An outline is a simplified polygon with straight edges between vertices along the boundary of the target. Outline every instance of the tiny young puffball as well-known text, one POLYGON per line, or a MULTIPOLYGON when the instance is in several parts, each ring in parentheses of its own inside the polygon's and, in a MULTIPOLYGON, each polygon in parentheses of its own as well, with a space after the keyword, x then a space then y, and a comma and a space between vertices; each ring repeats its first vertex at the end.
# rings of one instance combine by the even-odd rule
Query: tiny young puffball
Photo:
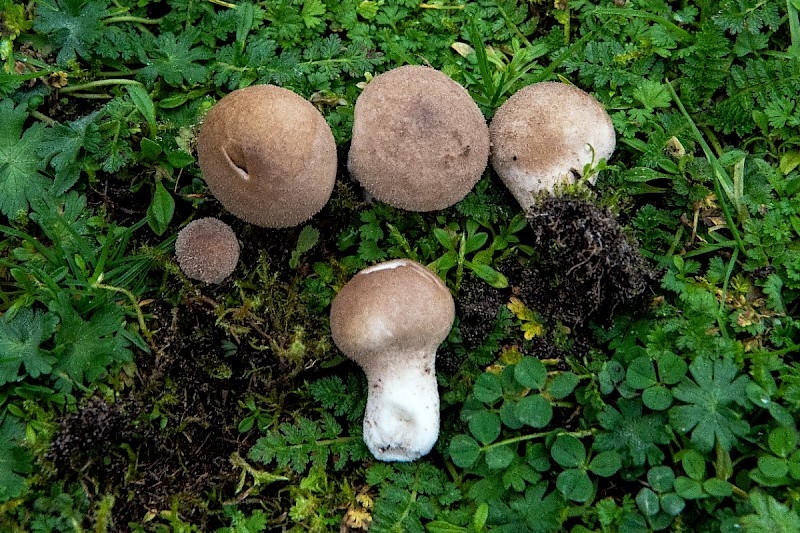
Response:
POLYGON ((218 284, 225 280, 235 269, 238 262, 240 251, 238 240, 232 229, 226 223, 214 218, 203 218, 192 221, 181 230, 175 243, 175 253, 181 270, 190 278, 209 283, 218 284))
POLYGON ((331 310, 331 331, 334 342, 340 350, 362 367, 368 379, 368 397, 364 421, 364 440, 376 459, 387 461, 412 461, 428 453, 436 442, 439 430, 439 398, 434 366, 436 350, 449 333, 455 316, 454 302, 449 290, 435 274, 421 264, 405 259, 381 263, 360 271, 340 291, 333 302, 331 310))

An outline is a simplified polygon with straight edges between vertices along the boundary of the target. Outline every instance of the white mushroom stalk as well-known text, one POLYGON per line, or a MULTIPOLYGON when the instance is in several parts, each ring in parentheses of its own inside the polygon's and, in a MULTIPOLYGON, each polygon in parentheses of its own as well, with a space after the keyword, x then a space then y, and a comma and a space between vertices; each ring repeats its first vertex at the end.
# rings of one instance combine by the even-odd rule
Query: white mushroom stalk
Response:
MULTIPOLYGON (((385 461, 412 461, 428 453, 434 445, 438 437, 440 423, 439 416, 439 397, 434 368, 435 353, 420 353, 415 355, 417 365, 391 364, 379 369, 365 370, 370 387, 363 425, 365 443, 376 458, 385 461)), ((386 354, 389 359, 402 359, 403 355, 386 354)))
POLYGON ((334 300, 331 311, 331 329, 334 342, 347 355, 362 367, 368 379, 368 397, 364 423, 364 441, 376 459, 387 461, 412 461, 428 453, 437 441, 439 430, 439 398, 435 372, 436 349, 449 333, 455 314, 453 298, 444 283, 432 272, 420 264, 410 260, 393 260, 360 271, 342 289, 334 300))

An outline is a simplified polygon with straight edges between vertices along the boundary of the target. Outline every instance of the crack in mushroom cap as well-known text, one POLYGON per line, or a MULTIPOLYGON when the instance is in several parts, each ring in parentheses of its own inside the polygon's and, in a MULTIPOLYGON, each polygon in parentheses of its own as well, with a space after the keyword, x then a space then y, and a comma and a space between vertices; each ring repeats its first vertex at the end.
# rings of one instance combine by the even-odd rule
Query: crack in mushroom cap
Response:
POLYGON ((463 198, 480 178, 488 163, 489 143, 488 128, 482 113, 465 89, 442 72, 429 67, 412 65, 396 68, 376 76, 366 87, 355 103, 352 140, 348 158, 348 168, 352 176, 370 193, 378 199, 399 208, 415 211, 430 211, 449 207, 463 198))
POLYGON ((190 278, 209 283, 219 284, 226 279, 235 269, 239 260, 240 248, 235 232, 225 223, 215 218, 201 218, 191 222, 179 232, 175 245, 176 258, 182 271, 190 278))
POLYGON ((337 164, 336 146, 330 128, 323 117, 311 103, 289 90, 270 85, 257 85, 231 92, 213 106, 204 120, 198 139, 198 160, 205 179, 212 193, 228 211, 244 221, 263 227, 284 228, 302 223, 320 211, 328 201, 334 186, 337 164))
POLYGON ((431 361, 438 346, 448 335, 455 317, 455 308, 453 299, 448 288, 434 273, 419 263, 405 259, 385 262, 365 269, 356 274, 339 292, 333 302, 330 315, 332 337, 339 349, 360 365, 368 375, 405 362, 396 359, 403 354, 429 354, 431 361))
POLYGON ((611 156, 615 147, 615 133, 610 117, 602 105, 591 95, 574 86, 558 82, 541 82, 524 87, 511 96, 497 111, 489 127, 492 146, 490 159, 492 166, 523 208, 528 211, 534 204, 533 194, 543 191, 553 192, 557 185, 576 181, 576 177, 581 176, 585 165, 611 156))

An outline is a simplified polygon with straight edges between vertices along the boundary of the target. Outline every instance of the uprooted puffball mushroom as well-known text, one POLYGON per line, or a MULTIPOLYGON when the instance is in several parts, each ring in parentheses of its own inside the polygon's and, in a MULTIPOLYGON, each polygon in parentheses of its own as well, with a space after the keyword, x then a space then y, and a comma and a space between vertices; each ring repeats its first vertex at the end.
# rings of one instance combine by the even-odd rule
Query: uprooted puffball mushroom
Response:
POLYGON ((235 270, 239 259, 240 249, 238 241, 234 232, 226 223, 214 218, 201 218, 191 222, 179 232, 175 245, 176 258, 181 269, 188 277, 208 283, 219 284, 235 270))
POLYGON ((311 103, 289 90, 270 85, 258 85, 232 91, 211 108, 201 127, 198 143, 199 164, 211 192, 227 210, 242 220, 262 227, 283 228, 300 224, 313 216, 327 203, 334 186, 337 164, 336 146, 330 128, 321 114, 311 103))
POLYGON ((489 149, 488 128, 481 112, 466 90, 442 72, 426 66, 404 66, 382 73, 371 80, 356 101, 351 145, 348 158, 348 168, 352 176, 374 197, 393 206, 412 211, 429 211, 447 208, 463 198, 480 178, 487 165, 489 149))
POLYGON ((492 146, 490 160, 494 169, 526 212, 533 207, 535 194, 544 191, 553 192, 557 185, 574 182, 583 175, 585 165, 599 162, 601 158, 609 158, 615 149, 615 133, 610 117, 601 104, 591 95, 571 85, 558 82, 541 82, 524 87, 509 98, 497 111, 489 127, 492 146))
POLYGON ((363 428, 365 443, 376 459, 387 461, 412 461, 428 453, 436 442, 439 430, 439 398, 434 366, 437 347, 447 337, 455 317, 454 301, 445 284, 429 269, 411 260, 399 259, 378 264, 360 271, 340 291, 333 302, 330 316, 332 337, 339 349, 363 368, 368 380, 368 396, 363 428))

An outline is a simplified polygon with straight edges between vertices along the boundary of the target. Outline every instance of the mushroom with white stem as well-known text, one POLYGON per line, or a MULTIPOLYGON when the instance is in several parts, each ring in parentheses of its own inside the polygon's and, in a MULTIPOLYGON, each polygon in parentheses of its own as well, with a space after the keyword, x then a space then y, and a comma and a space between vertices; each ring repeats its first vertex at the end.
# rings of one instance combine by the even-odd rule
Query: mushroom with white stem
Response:
POLYGON ((419 263, 404 258, 378 264, 360 271, 340 291, 333 302, 330 316, 332 337, 339 349, 362 367, 368 379, 368 397, 363 427, 365 443, 376 459, 387 461, 412 461, 428 453, 436 442, 439 430, 439 398, 434 366, 437 347, 448 335, 455 317, 454 301, 447 287, 434 273, 419 263))
POLYGON ((327 202, 333 190, 337 166, 336 145, 330 128, 321 114, 312 104, 292 91, 272 85, 256 85, 231 92, 214 105, 207 115, 200 130, 197 149, 200 168, 212 193, 228 211, 244 221, 263 227, 284 228, 300 224, 315 215, 327 202))
MULTIPOLYGON (((534 206, 534 195, 542 191, 553 192, 558 185, 574 182, 583 175, 584 167, 612 155, 615 147, 615 131, 608 113, 593 96, 571 85, 558 82, 541 82, 524 87, 511 96, 497 111, 489 127, 492 146, 490 158, 491 165, 526 212, 534 206)), ((586 176, 592 183, 595 177, 586 176)))
POLYGON ((240 247, 235 233, 226 223, 214 218, 201 218, 191 222, 179 232, 175 245, 176 258, 182 271, 190 278, 208 283, 219 284, 233 272, 237 265, 240 253, 240 247))

